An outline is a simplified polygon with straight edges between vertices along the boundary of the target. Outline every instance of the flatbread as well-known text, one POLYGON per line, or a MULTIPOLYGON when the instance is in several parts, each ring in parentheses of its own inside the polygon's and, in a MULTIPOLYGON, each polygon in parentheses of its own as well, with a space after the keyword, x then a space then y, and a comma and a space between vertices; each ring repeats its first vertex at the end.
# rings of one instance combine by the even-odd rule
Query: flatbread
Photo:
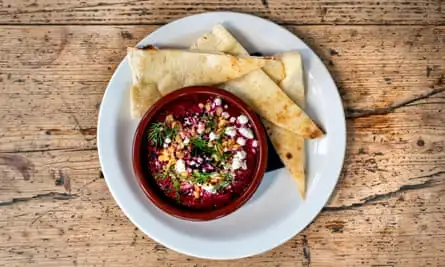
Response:
POLYGON ((222 83, 239 78, 255 70, 261 69, 270 59, 255 57, 236 57, 232 55, 221 53, 207 53, 199 51, 147 48, 149 49, 128 48, 128 57, 133 76, 133 84, 130 95, 131 99, 131 113, 133 118, 139 118, 152 105, 162 96, 167 94, 173 91, 187 86, 200 85, 213 85, 222 83))
MULTIPOLYGON (((305 169, 305 159, 304 138, 289 131, 283 128, 277 127, 266 121, 265 126, 272 143, 285 166, 291 173, 298 186, 299 194, 305 199, 306 186, 305 169)), ((305 98, 304 81, 301 55, 297 52, 286 52, 281 55, 281 59, 285 68, 286 77, 279 83, 280 86, 287 95, 301 107, 304 108, 305 104, 305 98)))
MULTIPOLYGON (((221 86, 226 90, 231 92, 240 98, 257 112, 262 117, 275 125, 293 132, 306 138, 319 138, 324 134, 304 111, 294 102, 286 94, 274 81, 282 79, 283 66, 276 64, 271 67, 273 80, 262 70, 253 71, 239 79, 229 81, 221 86)), ((190 48, 204 50, 217 49, 222 52, 229 53, 236 55, 248 55, 247 51, 243 48, 231 34, 220 25, 217 25, 211 32, 206 34, 200 38, 190 48)))
MULTIPOLYGON (((306 190, 305 175, 305 165, 304 142, 303 137, 278 126, 266 120, 262 120, 265 126, 272 143, 281 159, 286 167, 291 173, 297 184, 300 195, 304 199, 306 190)), ((263 71, 269 75, 270 79, 267 77, 262 78, 261 83, 265 80, 272 80, 278 83, 286 94, 301 107, 304 107, 304 85, 301 56, 296 52, 283 53, 280 58, 281 66, 277 65, 266 65, 267 67, 263 67, 263 71)), ((212 49, 236 55, 244 55, 249 54, 234 37, 221 25, 216 25, 211 32, 206 34, 195 42, 194 48, 211 50, 212 49)), ((249 90, 249 84, 243 84, 247 86, 240 89, 249 90)))

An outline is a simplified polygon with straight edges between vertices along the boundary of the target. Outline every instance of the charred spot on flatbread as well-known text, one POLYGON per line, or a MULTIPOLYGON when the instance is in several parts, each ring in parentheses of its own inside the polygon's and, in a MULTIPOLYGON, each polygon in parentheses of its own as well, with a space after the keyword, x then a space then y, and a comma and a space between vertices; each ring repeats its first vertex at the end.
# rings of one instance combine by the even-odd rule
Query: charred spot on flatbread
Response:
POLYGON ((292 160, 293 155, 289 152, 286 153, 286 158, 290 160, 291 158, 292 160))

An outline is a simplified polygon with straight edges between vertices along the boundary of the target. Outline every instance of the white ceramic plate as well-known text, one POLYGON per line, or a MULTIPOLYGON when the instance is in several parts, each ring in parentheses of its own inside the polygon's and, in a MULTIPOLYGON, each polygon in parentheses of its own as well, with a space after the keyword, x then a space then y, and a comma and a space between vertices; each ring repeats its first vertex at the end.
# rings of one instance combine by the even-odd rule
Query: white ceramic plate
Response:
POLYGON ((328 132, 325 138, 307 142, 307 198, 303 201, 298 194, 296 184, 286 169, 277 170, 266 174, 261 185, 250 201, 233 214, 217 220, 206 222, 191 222, 175 218, 157 209, 146 197, 137 182, 132 170, 131 154, 132 140, 138 122, 130 119, 129 89, 131 84, 131 73, 127 58, 123 60, 112 77, 104 95, 100 110, 98 125, 98 147, 101 166, 111 193, 122 210, 136 226, 154 240, 173 250, 196 257, 215 259, 230 259, 246 257, 264 252, 285 242, 297 234, 311 222, 326 203, 335 187, 343 164, 346 137, 345 122, 342 103, 335 85, 329 73, 317 55, 297 37, 285 29, 269 21, 250 15, 226 12, 216 12, 190 16, 173 22, 161 27, 141 41, 139 45, 155 44, 161 47, 180 47, 187 48, 193 41, 219 23, 223 23, 250 52, 260 52, 266 55, 292 50, 299 50, 303 56, 307 91, 307 111, 328 132))

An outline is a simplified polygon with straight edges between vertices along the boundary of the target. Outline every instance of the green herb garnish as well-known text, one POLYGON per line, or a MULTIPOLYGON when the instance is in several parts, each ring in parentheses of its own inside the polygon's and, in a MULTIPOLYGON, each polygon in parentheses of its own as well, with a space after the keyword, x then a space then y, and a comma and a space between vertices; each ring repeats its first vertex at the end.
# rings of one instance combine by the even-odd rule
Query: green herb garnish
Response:
POLYGON ((166 128, 165 131, 166 138, 168 138, 172 140, 173 140, 176 135, 177 132, 179 128, 180 127, 176 126, 172 128, 166 128))
POLYGON ((212 117, 208 122, 208 127, 212 130, 210 131, 215 131, 217 126, 217 121, 215 117, 212 117))
POLYGON ((231 157, 231 153, 223 153, 220 158, 220 161, 223 162, 227 160, 231 157))
POLYGON ((166 123, 162 122, 158 122, 156 123, 152 123, 149 128, 148 136, 148 140, 149 140, 156 146, 160 146, 166 138, 168 138, 173 139, 178 131, 178 127, 170 128, 166 126, 166 123))
POLYGON ((201 151, 208 154, 213 154, 214 152, 214 148, 210 147, 208 147, 208 142, 202 139, 195 137, 191 139, 191 142, 193 145, 194 154, 199 154, 199 151, 201 151))
POLYGON ((204 184, 208 182, 210 178, 213 173, 193 172, 195 173, 192 173, 193 178, 193 182, 195 183, 204 184))
POLYGON ((224 178, 224 181, 220 182, 219 184, 215 186, 215 190, 217 191, 225 188, 233 182, 233 176, 229 173, 225 173, 223 174, 224 178))
POLYGON ((180 197, 180 193, 179 195, 180 189, 180 182, 178 178, 174 178, 173 180, 172 178, 173 187, 175 188, 176 194, 176 199, 179 203, 180 197))
POLYGON ((167 172, 160 172, 162 173, 158 173, 153 176, 155 179, 159 179, 161 180, 166 178, 169 177, 169 173, 167 172))
POLYGON ((163 141, 165 135, 164 130, 166 127, 165 123, 161 122, 157 122, 159 123, 154 123, 150 125, 148 136, 148 139, 156 146, 160 145, 163 141))

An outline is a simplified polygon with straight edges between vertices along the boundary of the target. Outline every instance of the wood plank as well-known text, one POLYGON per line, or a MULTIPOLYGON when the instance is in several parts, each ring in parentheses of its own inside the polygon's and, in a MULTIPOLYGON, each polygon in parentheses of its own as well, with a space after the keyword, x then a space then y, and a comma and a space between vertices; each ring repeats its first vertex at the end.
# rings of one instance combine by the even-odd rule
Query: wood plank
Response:
MULTIPOLYGON (((210 262, 185 256, 165 248, 151 240, 141 232, 127 219, 116 205, 99 173, 94 151, 88 152, 57 152, 19 154, 34 162, 36 171, 28 181, 21 181, 17 177, 9 176, 12 187, 16 186, 27 193, 21 195, 21 201, 14 202, 0 201, 0 266, 120 266, 126 265, 137 266, 204 266, 210 262), (68 198, 63 194, 67 191, 63 184, 55 185, 54 177, 43 171, 50 167, 62 171, 66 180, 70 177, 72 198, 68 198), (54 192, 58 194, 48 195, 43 192, 54 192)), ((372 265, 415 266, 438 265, 445 260, 445 229, 442 224, 445 217, 444 195, 445 185, 442 175, 427 187, 419 187, 384 196, 354 207, 340 209, 334 206, 326 208, 307 229, 282 246, 261 255, 237 261, 225 261, 211 262, 215 266, 330 266, 334 261, 343 266, 372 265)), ((1 194, 12 192, 11 196, 18 193, 10 189, 4 189, 3 184, 1 194)), ((373 189, 369 187, 369 194, 373 193, 373 189)))
MULTIPOLYGON (((1 45, 0 77, 4 80, 0 93, 7 97, 0 98, 2 122, 0 152, 95 149, 97 112, 103 91, 112 72, 124 55, 126 45, 133 45, 156 27, 108 27, 104 26, 84 27, 11 27, 4 28, 0 36, 5 42, 1 45), (43 46, 52 48, 42 51, 43 46)), ((445 36, 445 27, 406 27, 306 26, 290 28, 309 43, 327 64, 340 88, 346 108, 350 110, 369 109, 384 106, 442 86, 444 73, 445 49, 440 45, 445 36)), ((348 155, 340 185, 341 189, 333 198, 333 204, 349 205, 360 202, 369 195, 371 187, 375 194, 395 191, 403 185, 416 182, 410 178, 428 175, 444 171, 443 136, 445 129, 442 94, 435 95, 402 108, 389 115, 354 119, 348 122, 348 155)))
POLYGON ((410 0, 384 1, 375 0, 353 1, 345 1, 337 0, 331 1, 309 0, 295 2, 291 0, 247 0, 243 1, 229 0, 215 0, 200 2, 189 0, 177 0, 165 2, 152 0, 144 1, 139 0, 123 1, 114 0, 105 2, 100 0, 86 1, 53 0, 39 1, 25 1, 3 0, 0 15, 0 24, 153 24, 163 24, 188 15, 211 11, 235 11, 255 14, 285 24, 422 24, 432 24, 437 25, 445 23, 445 12, 443 12, 443 1, 431 0, 422 0, 418 1, 410 0))
MULTIPOLYGON (((330 266, 334 260, 347 266, 366 265, 439 265, 444 259, 443 199, 445 171, 445 120, 443 83, 445 74, 445 27, 423 26, 300 26, 289 28, 307 42, 327 64, 338 85, 348 112, 348 149, 343 173, 331 202, 308 229, 284 245, 266 254, 236 262, 215 262, 215 266, 254 266, 278 264, 282 266, 330 266), (384 115, 361 116, 363 110, 375 110, 407 99, 416 100, 384 115)), ((119 266, 129 263, 135 266, 204 265, 209 262, 185 257, 156 244, 134 228, 115 204, 100 176, 95 137, 97 110, 105 87, 113 71, 125 54, 125 46, 132 45, 157 27, 73 26, 9 26, 0 29, 0 111, 0 260, 0 266, 54 266, 67 265, 92 266, 96 265, 119 266), (63 186, 59 170, 71 186, 63 186)))

